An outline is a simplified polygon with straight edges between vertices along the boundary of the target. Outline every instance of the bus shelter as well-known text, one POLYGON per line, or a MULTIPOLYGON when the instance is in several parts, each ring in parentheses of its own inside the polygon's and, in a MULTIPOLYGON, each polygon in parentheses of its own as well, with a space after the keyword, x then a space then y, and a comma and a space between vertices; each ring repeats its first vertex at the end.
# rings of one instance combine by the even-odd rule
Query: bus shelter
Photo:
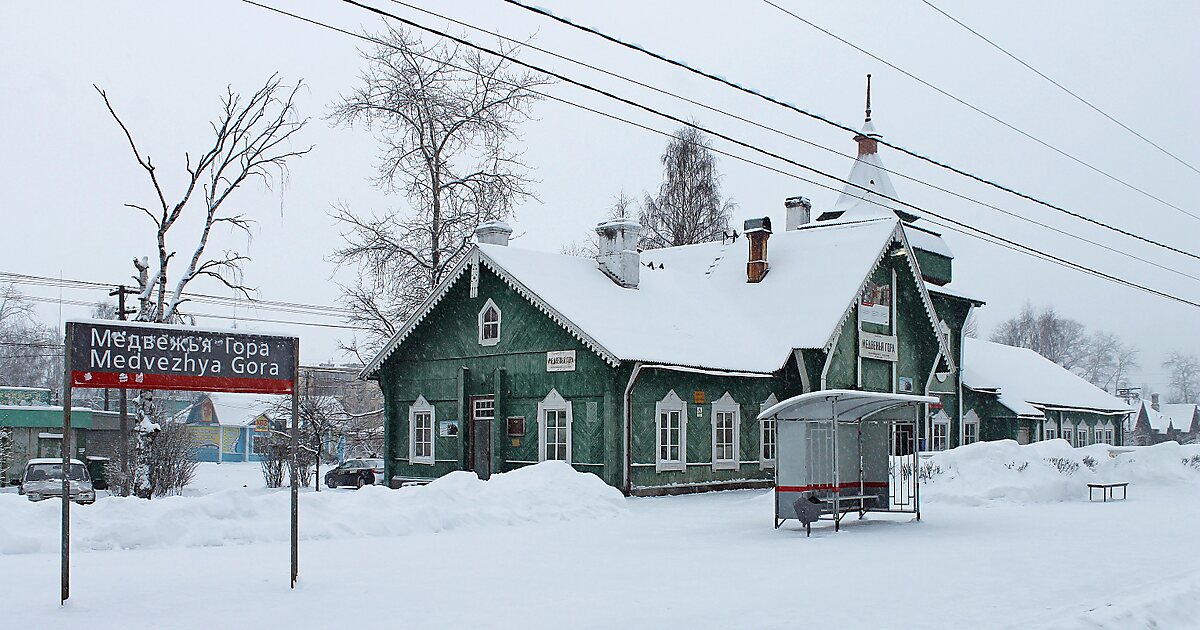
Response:
POLYGON ((777 435, 775 501, 775 528, 790 518, 799 520, 810 535, 812 523, 822 519, 833 520, 837 532, 843 516, 856 512, 861 519, 868 512, 894 512, 913 513, 920 519, 917 447, 917 428, 923 404, 938 403, 938 399, 930 396, 846 390, 822 390, 796 396, 777 403, 761 413, 759 419, 774 421, 777 435))

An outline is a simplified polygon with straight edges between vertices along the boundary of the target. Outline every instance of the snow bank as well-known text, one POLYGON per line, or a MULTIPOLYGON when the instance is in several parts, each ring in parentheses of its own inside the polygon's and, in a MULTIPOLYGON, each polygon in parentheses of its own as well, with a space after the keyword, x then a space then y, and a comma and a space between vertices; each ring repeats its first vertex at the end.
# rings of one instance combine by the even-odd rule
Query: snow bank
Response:
MULTIPOLYGON (((394 490, 369 485, 359 490, 305 491, 300 498, 300 537, 304 540, 396 536, 447 531, 466 527, 508 525, 532 522, 610 517, 626 510, 624 497, 593 474, 577 472, 562 462, 547 462, 480 480, 472 473, 454 472, 427 485, 394 490)), ((288 490, 244 489, 238 488, 199 496, 169 497, 151 500, 113 497, 103 498, 91 506, 72 506, 72 548, 92 550, 219 546, 288 540, 289 496, 288 490)), ((33 503, 18 495, 0 494, 0 554, 49 552, 58 550, 60 505, 56 500, 33 503)))
POLYGON ((977 505, 988 501, 1029 502, 1087 501, 1085 483, 1175 484, 1200 482, 1200 445, 1181 445, 1171 442, 1145 447, 1116 447, 1097 445, 1075 448, 1061 438, 1022 446, 1011 440, 977 443, 937 453, 921 461, 922 499, 977 505))

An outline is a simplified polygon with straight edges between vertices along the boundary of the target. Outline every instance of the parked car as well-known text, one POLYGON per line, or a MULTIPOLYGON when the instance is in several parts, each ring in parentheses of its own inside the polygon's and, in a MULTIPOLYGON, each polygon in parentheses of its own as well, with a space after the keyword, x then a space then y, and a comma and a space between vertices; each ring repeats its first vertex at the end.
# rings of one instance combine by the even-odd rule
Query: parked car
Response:
MULTIPOLYGON (((61 458, 36 458, 28 461, 20 482, 19 493, 28 497, 30 501, 35 501, 62 496, 63 467, 61 458)), ((91 478, 84 463, 72 458, 68 472, 69 498, 81 504, 90 504, 95 502, 96 496, 91 478)))
POLYGON ((382 483, 384 479, 384 464, 382 459, 369 458, 348 459, 325 475, 325 485, 330 488, 335 488, 339 486, 348 486, 361 487, 365 485, 372 485, 378 482, 382 483))

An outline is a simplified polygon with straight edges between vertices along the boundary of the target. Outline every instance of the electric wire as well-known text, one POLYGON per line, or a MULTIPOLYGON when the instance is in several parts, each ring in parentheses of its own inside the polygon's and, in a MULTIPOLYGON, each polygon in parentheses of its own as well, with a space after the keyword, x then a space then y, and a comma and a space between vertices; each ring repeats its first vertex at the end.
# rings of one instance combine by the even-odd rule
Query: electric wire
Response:
MULTIPOLYGON (((736 114, 643 82, 508 36, 399 0, 389 0, 396 4, 503 40, 520 47, 525 47, 603 74, 610 77, 677 99, 681 101, 753 126, 766 131, 801 142, 809 146, 849 159, 854 159, 835 149, 779 129, 757 122, 736 114)), ((1152 266, 1162 270, 1200 282, 1200 277, 1171 266, 1159 263, 1020 214, 894 170, 878 165, 881 170, 912 182, 998 212, 1019 220, 1152 266)))
POLYGON ((1074 98, 1164 154, 1195 172, 1200 173, 1199 169, 1170 151, 1156 143, 1068 88, 976 30, 932 3, 928 0, 921 0, 928 6, 969 32, 1074 98))
MULTIPOLYGON (((740 85, 718 75, 707 72, 649 50, 635 44, 631 44, 587 26, 580 25, 539 8, 526 5, 516 0, 502 0, 508 3, 638 52, 763 100, 851 133, 858 133, 858 130, 754 89, 740 85)), ((883 139, 879 137, 878 143, 910 156, 986 185, 1120 234, 1193 258, 1200 259, 1200 255, 1148 238, 1124 229, 1113 226, 1079 213, 961 169, 952 165, 883 139)), ((1185 212, 1194 218, 1200 220, 1200 216, 1185 212)))
POLYGON ((812 22, 770 0, 761 0, 766 4, 876 60, 935 91, 1045 147, 1107 178, 1147 197, 1199 220, 1200 216, 1173 204, 1153 194, 1079 158, 1031 134, 939 87, 915 75, 812 22))
MULTIPOLYGON (((507 60, 512 63, 557 79, 666 119, 710 134, 726 141, 869 193, 874 191, 793 160, 655 109, 559 74, 453 35, 353 0, 341 0, 346 3, 426 32, 507 60)), ((1174 301, 1200 308, 1200 303, 1120 278, 1112 275, 1024 245, 937 213, 885 195, 878 195, 888 200, 963 228, 968 232, 931 220, 934 225, 969 235, 1079 271, 1174 301)), ((353 33, 250 0, 243 2, 369 41, 380 41, 353 33)), ((719 154, 762 167, 837 192, 836 188, 720 150, 714 150, 719 154)), ((672 135, 638 123, 576 104, 580 107, 635 126, 667 136, 672 135)), ((864 197, 857 198, 888 208, 864 197)))

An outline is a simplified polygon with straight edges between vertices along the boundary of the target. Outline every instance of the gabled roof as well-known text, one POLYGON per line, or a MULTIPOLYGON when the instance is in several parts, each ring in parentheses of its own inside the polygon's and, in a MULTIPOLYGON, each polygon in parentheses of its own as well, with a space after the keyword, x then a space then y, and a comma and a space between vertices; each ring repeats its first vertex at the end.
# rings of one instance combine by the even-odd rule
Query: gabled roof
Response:
POLYGON ((1112 415, 1123 415, 1129 413, 1129 405, 1032 350, 965 337, 963 348, 963 384, 972 389, 982 391, 997 390, 999 402, 1021 416, 1040 417, 1045 409, 1088 411, 1112 415))
POLYGON ((172 417, 170 421, 177 423, 199 423, 200 408, 205 397, 212 401, 215 424, 244 426, 251 424, 261 415, 270 415, 290 398, 286 396, 219 392, 217 393, 205 393, 194 403, 184 408, 172 417))
POLYGON ((1169 417, 1174 428, 1180 431, 1187 432, 1200 429, 1200 426, 1192 426, 1196 420, 1198 404, 1178 403, 1176 404, 1164 404, 1160 405, 1160 409, 1163 414, 1169 417))
MULTIPOLYGON (((621 288, 597 269, 595 260, 496 245, 478 245, 363 371, 365 376, 374 373, 473 262, 491 269, 518 292, 612 364, 627 360, 766 374, 782 368, 795 348, 826 348, 851 314, 866 280, 895 242, 906 243, 899 221, 895 217, 826 225, 817 224, 771 235, 768 246, 769 274, 759 283, 746 283, 747 241, 719 242, 644 251, 641 256, 642 265, 638 289, 621 288)), ((911 267, 934 330, 937 320, 915 267, 911 267)))

